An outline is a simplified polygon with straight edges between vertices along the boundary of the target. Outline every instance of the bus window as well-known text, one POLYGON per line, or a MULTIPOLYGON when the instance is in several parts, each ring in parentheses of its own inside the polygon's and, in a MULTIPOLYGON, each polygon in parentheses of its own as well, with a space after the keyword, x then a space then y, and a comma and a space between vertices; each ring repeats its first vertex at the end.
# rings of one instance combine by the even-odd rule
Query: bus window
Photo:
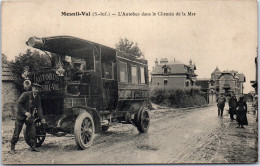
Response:
POLYGON ((137 84, 138 82, 137 71, 137 67, 136 66, 132 66, 131 69, 131 77, 132 75, 131 79, 132 77, 132 82, 133 84, 137 84))
POLYGON ((85 50, 84 55, 86 56, 80 56, 74 57, 66 56, 65 62, 67 58, 67 62, 69 62, 72 66, 74 69, 74 66, 76 63, 76 67, 80 67, 80 70, 84 71, 95 70, 95 60, 94 51, 90 50, 85 50), (77 66, 79 63, 80 65, 81 66, 77 66))
POLYGON ((82 70, 82 64, 80 63, 74 63, 73 78, 73 80, 78 81, 80 80, 83 73, 82 70))
POLYGON ((106 62, 102 64, 102 78, 109 79, 113 79, 113 70, 112 65, 113 67, 112 63, 113 64, 112 62, 106 62))
POLYGON ((85 65, 84 63, 83 67, 84 65, 84 70, 88 70, 86 71, 91 70, 95 70, 95 57, 94 50, 89 50, 85 52, 86 56, 84 56, 85 65))
POLYGON ((119 68, 120 66, 120 82, 128 82, 128 76, 127 63, 121 62, 121 60, 119 64, 120 64, 119 68))
POLYGON ((145 84, 145 68, 144 67, 140 67, 141 81, 142 84, 145 84))
POLYGON ((77 70, 81 70, 81 63, 74 63, 74 69, 77 70))
POLYGON ((76 58, 72 58, 72 62, 71 62, 73 67, 75 70, 79 70, 83 71, 86 70, 86 61, 83 59, 76 58))

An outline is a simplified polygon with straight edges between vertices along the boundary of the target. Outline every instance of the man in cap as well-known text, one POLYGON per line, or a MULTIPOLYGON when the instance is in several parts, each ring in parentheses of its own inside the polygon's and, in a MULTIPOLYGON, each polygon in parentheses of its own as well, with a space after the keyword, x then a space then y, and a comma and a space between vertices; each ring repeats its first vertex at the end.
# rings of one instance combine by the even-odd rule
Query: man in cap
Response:
POLYGON ((17 105, 17 114, 15 122, 15 127, 12 139, 11 140, 11 149, 10 153, 13 154, 15 153, 15 145, 17 142, 24 123, 26 123, 29 134, 31 146, 31 150, 37 152, 36 145, 36 133, 35 124, 33 123, 28 123, 33 121, 33 114, 35 110, 36 109, 40 118, 42 123, 46 123, 46 122, 43 116, 41 104, 41 98, 39 94, 39 92, 42 88, 42 86, 36 83, 32 83, 32 91, 28 91, 23 93, 22 94, 18 100, 17 105))
POLYGON ((219 97, 217 99, 218 112, 218 116, 224 117, 223 116, 223 112, 225 105, 226 100, 224 96, 223 97, 223 93, 221 93, 219 97))

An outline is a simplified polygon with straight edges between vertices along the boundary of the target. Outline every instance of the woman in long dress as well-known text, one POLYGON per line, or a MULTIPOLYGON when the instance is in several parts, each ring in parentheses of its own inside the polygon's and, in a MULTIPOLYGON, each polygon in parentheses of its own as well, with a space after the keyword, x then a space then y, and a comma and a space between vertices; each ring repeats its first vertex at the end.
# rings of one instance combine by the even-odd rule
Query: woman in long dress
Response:
POLYGON ((238 127, 244 128, 243 125, 248 125, 247 117, 246 112, 247 114, 247 105, 245 101, 244 102, 244 98, 242 95, 239 99, 239 100, 237 104, 237 117, 238 127))

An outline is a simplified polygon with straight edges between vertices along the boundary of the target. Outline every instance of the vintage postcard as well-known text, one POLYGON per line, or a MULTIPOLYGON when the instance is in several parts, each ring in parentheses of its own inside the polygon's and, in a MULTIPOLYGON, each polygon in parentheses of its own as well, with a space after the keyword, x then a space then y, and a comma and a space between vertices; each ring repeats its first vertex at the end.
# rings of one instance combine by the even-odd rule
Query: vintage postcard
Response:
POLYGON ((258 96, 257 57, 258 53, 257 30, 257 0, 220 0, 216 1, 206 0, 146 0, 142 1, 134 0, 67 1, 21 0, 19 1, 2 1, 1 6, 2 65, 1 69, 2 135, 2 164, 205 164, 254 164, 258 162, 258 96))

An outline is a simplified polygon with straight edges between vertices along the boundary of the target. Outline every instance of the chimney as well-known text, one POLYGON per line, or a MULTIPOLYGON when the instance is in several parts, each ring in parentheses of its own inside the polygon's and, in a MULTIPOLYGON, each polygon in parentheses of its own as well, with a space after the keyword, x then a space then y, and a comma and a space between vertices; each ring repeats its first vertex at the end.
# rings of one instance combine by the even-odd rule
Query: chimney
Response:
POLYGON ((158 65, 158 61, 156 57, 155 64, 156 65, 158 65))
POLYGON ((161 64, 167 64, 168 63, 168 59, 166 58, 161 58, 160 63, 161 64))
POLYGON ((192 65, 192 60, 190 58, 189 63, 189 65, 192 65))

